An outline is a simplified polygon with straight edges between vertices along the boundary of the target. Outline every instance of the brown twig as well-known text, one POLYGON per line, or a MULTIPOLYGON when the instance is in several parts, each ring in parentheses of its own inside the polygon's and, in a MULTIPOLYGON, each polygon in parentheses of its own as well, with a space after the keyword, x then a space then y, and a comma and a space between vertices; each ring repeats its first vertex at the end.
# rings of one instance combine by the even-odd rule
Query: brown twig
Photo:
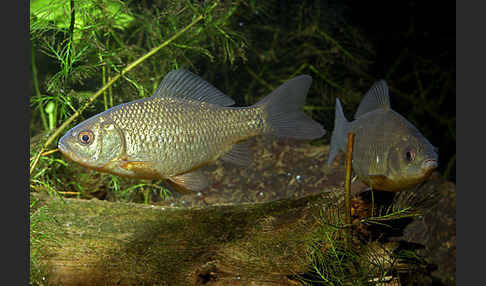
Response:
MULTIPOLYGON (((345 224, 347 225, 351 225, 351 212, 350 195, 351 173, 352 157, 354 141, 355 134, 349 131, 348 136, 348 141, 346 158, 345 175, 345 213, 346 211, 345 220, 345 224)), ((350 246, 350 241, 349 236, 346 241, 348 246, 350 246)), ((348 231, 351 232, 351 230, 348 231)))
POLYGON ((80 193, 80 192, 64 191, 60 192, 62 191, 58 192, 59 194, 68 195, 79 195, 80 193))
MULTIPOLYGON (((51 154, 59 151, 59 149, 57 148, 55 149, 54 149, 47 151, 44 152, 40 155, 43 156, 49 155, 51 154)), ((31 156, 30 161, 31 161, 35 158, 33 158, 31 156)))
POLYGON ((49 155, 53 153, 57 152, 60 150, 57 148, 55 149, 53 149, 42 153, 41 156, 44 156, 49 155))

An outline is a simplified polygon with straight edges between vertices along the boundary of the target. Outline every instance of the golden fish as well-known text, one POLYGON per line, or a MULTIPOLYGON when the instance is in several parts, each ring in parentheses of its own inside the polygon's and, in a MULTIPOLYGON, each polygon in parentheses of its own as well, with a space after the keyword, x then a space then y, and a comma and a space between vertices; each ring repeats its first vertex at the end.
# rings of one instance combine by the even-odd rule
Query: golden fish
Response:
POLYGON ((189 190, 200 190, 208 186, 208 181, 197 168, 221 158, 240 165, 248 165, 252 160, 245 140, 258 135, 266 135, 302 139, 314 139, 323 136, 326 131, 317 123, 300 110, 304 102, 312 81, 310 76, 302 75, 289 80, 253 106, 245 107, 228 107, 235 102, 210 84, 189 71, 181 69, 172 71, 166 75, 153 96, 118 105, 92 117, 72 128, 59 140, 58 147, 66 157, 88 168, 121 176, 144 179, 166 179, 189 190))

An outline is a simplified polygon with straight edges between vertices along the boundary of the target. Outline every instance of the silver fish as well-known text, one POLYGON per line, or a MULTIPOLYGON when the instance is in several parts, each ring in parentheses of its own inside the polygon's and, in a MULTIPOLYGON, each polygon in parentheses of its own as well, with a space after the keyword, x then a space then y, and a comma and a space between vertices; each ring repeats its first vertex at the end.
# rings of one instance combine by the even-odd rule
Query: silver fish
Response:
POLYGON ((410 188, 426 180, 438 165, 438 158, 437 149, 420 133, 418 129, 390 107, 389 91, 386 82, 382 80, 375 83, 363 98, 354 117, 354 121, 348 122, 344 115, 340 101, 336 98, 335 125, 331 139, 331 150, 327 165, 330 165, 340 150, 346 153, 347 145, 347 135, 349 131, 355 133, 352 166, 353 170, 360 179, 373 189, 392 191, 398 191, 410 188))

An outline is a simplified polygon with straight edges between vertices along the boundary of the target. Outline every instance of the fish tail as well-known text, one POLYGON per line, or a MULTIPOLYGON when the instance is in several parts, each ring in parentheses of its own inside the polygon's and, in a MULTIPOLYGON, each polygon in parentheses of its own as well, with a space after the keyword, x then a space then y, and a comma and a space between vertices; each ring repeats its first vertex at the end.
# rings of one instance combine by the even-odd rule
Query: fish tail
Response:
POLYGON ((305 102, 306 96, 312 82, 312 78, 307 75, 301 75, 290 80, 284 83, 271 93, 254 105, 254 107, 258 107, 263 106, 266 118, 265 125, 265 133, 280 137, 302 139, 315 139, 324 135, 326 131, 320 124, 312 119, 301 110, 305 102))
POLYGON ((332 162, 340 150, 344 148, 346 144, 346 133, 348 122, 345 117, 343 111, 340 101, 337 97, 336 99, 335 120, 334 127, 331 138, 330 153, 327 164, 329 166, 332 162))

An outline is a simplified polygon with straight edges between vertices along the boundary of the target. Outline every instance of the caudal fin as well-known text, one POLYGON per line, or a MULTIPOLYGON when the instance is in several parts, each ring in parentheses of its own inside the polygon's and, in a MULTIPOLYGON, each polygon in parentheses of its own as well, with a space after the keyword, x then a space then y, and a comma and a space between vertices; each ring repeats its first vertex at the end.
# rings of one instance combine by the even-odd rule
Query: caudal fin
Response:
POLYGON ((312 78, 307 75, 301 75, 286 82, 256 104, 254 106, 259 106, 263 105, 266 112, 268 132, 275 136, 280 137, 303 139, 313 139, 322 137, 327 131, 317 122, 312 119, 301 110, 305 102, 306 96, 312 82, 312 78))
POLYGON ((333 161, 336 156, 342 148, 344 148, 346 141, 345 135, 347 126, 347 121, 344 115, 340 100, 336 98, 335 118, 334 129, 331 138, 330 153, 327 164, 329 166, 333 161))

